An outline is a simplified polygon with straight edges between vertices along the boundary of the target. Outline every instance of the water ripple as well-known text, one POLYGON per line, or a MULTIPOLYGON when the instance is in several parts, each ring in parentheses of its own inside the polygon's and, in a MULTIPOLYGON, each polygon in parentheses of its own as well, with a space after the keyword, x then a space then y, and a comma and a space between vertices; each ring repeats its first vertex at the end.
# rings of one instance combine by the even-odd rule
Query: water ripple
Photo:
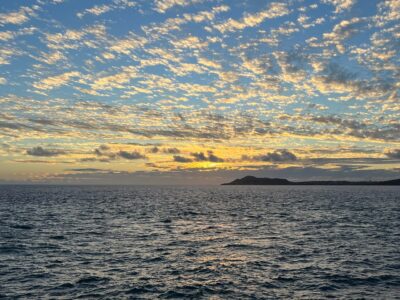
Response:
POLYGON ((45 298, 78 299, 96 298, 111 299, 348 299, 399 299, 400 281, 400 193, 397 187, 144 187, 69 187, 1 186, 0 191, 0 299, 40 299, 45 298))

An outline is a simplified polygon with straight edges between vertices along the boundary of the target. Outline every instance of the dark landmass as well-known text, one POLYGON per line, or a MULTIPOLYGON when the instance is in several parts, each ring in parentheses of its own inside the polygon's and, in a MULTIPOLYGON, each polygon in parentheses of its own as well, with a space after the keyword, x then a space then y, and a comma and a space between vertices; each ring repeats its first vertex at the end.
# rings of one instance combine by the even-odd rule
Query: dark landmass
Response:
POLYGON ((252 176, 247 176, 240 179, 237 179, 229 183, 225 183, 221 185, 388 185, 395 186, 400 185, 400 179, 389 180, 385 181, 313 181, 293 182, 286 179, 276 178, 259 178, 252 176))

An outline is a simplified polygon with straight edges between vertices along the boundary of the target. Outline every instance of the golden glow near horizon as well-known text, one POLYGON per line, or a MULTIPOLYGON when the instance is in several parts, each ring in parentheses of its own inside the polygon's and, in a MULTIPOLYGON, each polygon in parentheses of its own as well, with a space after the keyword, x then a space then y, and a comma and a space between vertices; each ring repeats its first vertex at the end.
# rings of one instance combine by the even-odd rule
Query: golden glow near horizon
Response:
POLYGON ((0 182, 85 183, 152 183, 197 182, 199 177, 206 182, 222 182, 229 178, 250 174, 265 176, 300 178, 320 178, 375 179, 400 177, 400 126, 398 29, 400 18, 400 7, 397 0, 367 1, 308 0, 300 1, 219 1, 165 0, 143 1, 118 0, 89 2, 68 0, 38 1, 11 1, 1 4, 0 25, 0 182))

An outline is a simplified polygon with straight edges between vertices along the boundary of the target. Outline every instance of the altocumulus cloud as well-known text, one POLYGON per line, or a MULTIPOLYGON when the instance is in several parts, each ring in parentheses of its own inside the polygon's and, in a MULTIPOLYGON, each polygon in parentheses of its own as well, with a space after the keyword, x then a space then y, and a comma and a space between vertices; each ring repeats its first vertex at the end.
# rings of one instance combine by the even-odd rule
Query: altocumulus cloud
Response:
POLYGON ((75 164, 74 178, 91 178, 86 173, 104 163, 111 167, 109 174, 91 174, 95 178, 112 178, 124 161, 133 164, 132 169, 150 173, 171 171, 170 176, 175 179, 176 170, 188 169, 191 174, 205 168, 226 169, 229 179, 261 169, 273 175, 283 168, 281 175, 299 174, 297 178, 324 175, 340 178, 345 174, 376 174, 380 176, 397 176, 400 162, 400 138, 398 77, 399 61, 398 40, 399 0, 363 1, 359 0, 269 1, 254 6, 257 1, 159 0, 144 1, 114 0, 94 4, 89 1, 50 0, 46 1, 5 1, 0 10, 0 49, 0 63, 4 71, 0 76, 0 154, 0 181, 14 178, 31 180, 37 173, 33 162, 58 164, 51 168, 42 168, 51 179, 66 163, 75 164), (293 168, 315 166, 327 168, 343 166, 339 173, 293 168), (26 162, 24 172, 12 172, 14 163, 26 162), (48 17, 62 25, 50 29, 47 23, 48 17), (364 170, 352 170, 353 165, 369 167, 364 170), (46 143, 33 140, 32 136, 45 138, 46 143), (127 23, 127 17, 135 18, 137 24, 127 23), (69 2, 71 8, 66 12, 64 2, 69 2), (382 168, 394 170, 383 173, 382 168), (237 169, 244 173, 232 173, 237 169))

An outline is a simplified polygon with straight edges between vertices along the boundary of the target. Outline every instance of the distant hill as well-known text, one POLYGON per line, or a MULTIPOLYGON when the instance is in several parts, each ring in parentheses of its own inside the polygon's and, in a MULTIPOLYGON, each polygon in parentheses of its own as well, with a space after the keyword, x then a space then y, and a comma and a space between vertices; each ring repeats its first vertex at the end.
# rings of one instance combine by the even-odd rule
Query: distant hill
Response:
POLYGON ((236 179, 229 183, 225 183, 221 185, 391 185, 395 186, 400 185, 400 179, 389 180, 385 181, 313 181, 293 182, 286 179, 276 178, 259 178, 252 176, 247 176, 240 179, 236 179))

